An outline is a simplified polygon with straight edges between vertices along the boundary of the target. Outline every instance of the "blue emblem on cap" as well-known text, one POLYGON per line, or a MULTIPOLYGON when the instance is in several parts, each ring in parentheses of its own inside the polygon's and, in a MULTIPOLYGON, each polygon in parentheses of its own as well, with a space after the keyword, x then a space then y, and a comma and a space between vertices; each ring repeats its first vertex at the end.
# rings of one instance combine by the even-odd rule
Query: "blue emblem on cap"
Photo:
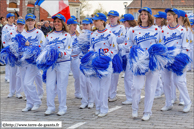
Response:
POLYGON ((67 20, 67 23, 68 25, 73 24, 78 24, 77 20, 73 18, 71 18, 67 20))
POLYGON ((65 23, 66 19, 62 14, 58 14, 53 16, 52 15, 52 19, 58 18, 64 21, 65 23))
POLYGON ((25 16, 25 20, 30 19, 31 19, 35 20, 36 18, 36 16, 30 13, 25 16))
POLYGON ((148 7, 144 7, 137 12, 141 13, 142 11, 146 11, 149 12, 152 16, 152 10, 148 7))
POLYGON ((106 15, 102 13, 98 13, 91 19, 96 20, 102 20, 106 22, 107 21, 106 16, 106 15))

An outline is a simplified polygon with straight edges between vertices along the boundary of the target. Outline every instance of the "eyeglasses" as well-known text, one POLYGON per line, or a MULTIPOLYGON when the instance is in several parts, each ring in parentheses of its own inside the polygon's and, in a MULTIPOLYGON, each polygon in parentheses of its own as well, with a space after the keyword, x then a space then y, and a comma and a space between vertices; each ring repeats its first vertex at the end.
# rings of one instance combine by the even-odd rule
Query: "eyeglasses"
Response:
POLYGON ((36 26, 40 26, 42 25, 38 25, 36 26))
POLYGON ((112 19, 117 18, 113 16, 110 16, 107 18, 112 19))
POLYGON ((25 21, 28 21, 26 22, 34 21, 36 20, 30 19, 29 19, 25 21))

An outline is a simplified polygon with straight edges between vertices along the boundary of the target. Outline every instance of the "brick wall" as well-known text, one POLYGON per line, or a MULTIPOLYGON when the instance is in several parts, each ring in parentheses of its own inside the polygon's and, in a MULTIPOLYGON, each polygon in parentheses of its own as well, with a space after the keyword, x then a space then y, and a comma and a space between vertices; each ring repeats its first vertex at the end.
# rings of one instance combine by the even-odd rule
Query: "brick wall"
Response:
POLYGON ((52 21, 52 18, 48 18, 48 12, 42 8, 40 6, 40 20, 44 19, 45 20, 52 21))
POLYGON ((0 0, 0 18, 1 16, 6 17, 7 13, 7 4, 6 0, 0 0))

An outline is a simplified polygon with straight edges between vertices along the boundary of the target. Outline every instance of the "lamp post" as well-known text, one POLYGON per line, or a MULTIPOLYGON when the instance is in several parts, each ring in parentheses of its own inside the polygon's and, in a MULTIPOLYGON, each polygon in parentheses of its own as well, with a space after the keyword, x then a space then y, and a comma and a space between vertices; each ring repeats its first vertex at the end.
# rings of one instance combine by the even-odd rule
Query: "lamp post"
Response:
POLYGON ((123 2, 123 4, 125 8, 125 15, 127 12, 127 8, 128 2, 123 2))

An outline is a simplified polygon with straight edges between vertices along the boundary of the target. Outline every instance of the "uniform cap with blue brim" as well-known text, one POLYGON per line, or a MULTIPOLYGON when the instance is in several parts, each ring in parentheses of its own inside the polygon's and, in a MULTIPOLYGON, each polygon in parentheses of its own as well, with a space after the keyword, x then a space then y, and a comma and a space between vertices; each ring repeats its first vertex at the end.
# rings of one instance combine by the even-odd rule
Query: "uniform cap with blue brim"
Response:
POLYGON ((73 18, 71 18, 67 20, 67 23, 68 25, 73 24, 78 24, 77 20, 73 18))
POLYGON ((165 12, 159 11, 156 15, 152 15, 157 18, 162 18, 166 19, 167 18, 167 14, 165 12))
POLYGON ((187 17, 187 15, 185 11, 181 10, 179 10, 180 16, 185 17, 187 17))
POLYGON ((178 19, 180 16, 179 10, 175 8, 171 9, 172 8, 169 8, 165 9, 166 14, 168 11, 173 11, 176 15, 177 13, 178 19))
POLYGON ((119 16, 119 13, 118 12, 114 10, 110 10, 108 14, 106 15, 108 16, 112 16, 110 15, 115 16, 119 16))
POLYGON ((132 14, 124 14, 122 18, 123 19, 120 19, 121 22, 130 21, 130 20, 134 20, 134 18, 132 14))
POLYGON ((6 20, 7 19, 14 16, 14 17, 16 16, 12 13, 8 13, 6 16, 6 20))
POLYGON ((36 16, 30 13, 25 16, 25 20, 30 19, 31 19, 35 20, 36 18, 36 16))
POLYGON ((23 24, 24 25, 25 24, 25 20, 23 19, 18 19, 17 22, 17 24, 23 24))
POLYGON ((71 15, 71 18, 77 19, 76 18, 74 15, 71 15))
POLYGON ((194 25, 194 19, 190 19, 189 22, 190 20, 190 24, 191 26, 194 25))
POLYGON ((106 16, 106 15, 102 13, 98 13, 91 19, 96 20, 102 20, 106 22, 107 21, 106 16))
POLYGON ((62 14, 58 14, 53 16, 52 15, 52 19, 58 18, 64 21, 65 23, 66 19, 62 14))
POLYGON ((86 18, 82 20, 82 24, 92 24, 93 22, 91 18, 86 18))
POLYGON ((152 10, 148 7, 144 7, 139 10, 138 11, 140 14, 142 11, 146 11, 152 15, 152 10))

